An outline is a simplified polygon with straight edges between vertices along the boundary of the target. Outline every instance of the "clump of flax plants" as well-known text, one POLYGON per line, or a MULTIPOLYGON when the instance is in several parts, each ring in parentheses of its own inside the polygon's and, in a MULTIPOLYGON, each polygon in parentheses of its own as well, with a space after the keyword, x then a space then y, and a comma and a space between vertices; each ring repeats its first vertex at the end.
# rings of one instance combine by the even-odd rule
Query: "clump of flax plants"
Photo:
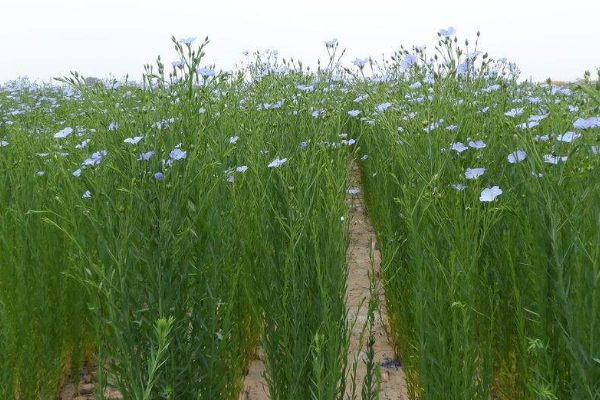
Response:
POLYGON ((594 120, 576 121, 593 113, 585 96, 560 88, 516 82, 514 67, 502 60, 493 62, 487 55, 457 46, 457 41, 442 35, 434 58, 423 49, 399 52, 385 70, 392 79, 386 91, 366 82, 356 85, 357 95, 370 94, 361 109, 372 110, 389 101, 392 109, 372 116, 373 123, 354 126, 360 134, 361 150, 370 156, 361 163, 369 207, 381 245, 387 302, 399 354, 407 368, 411 396, 430 399, 499 398, 594 398, 600 396, 597 330, 600 252, 598 232, 598 182, 597 129, 584 127, 594 120), (476 179, 469 179, 468 168, 479 168, 485 173, 476 179))

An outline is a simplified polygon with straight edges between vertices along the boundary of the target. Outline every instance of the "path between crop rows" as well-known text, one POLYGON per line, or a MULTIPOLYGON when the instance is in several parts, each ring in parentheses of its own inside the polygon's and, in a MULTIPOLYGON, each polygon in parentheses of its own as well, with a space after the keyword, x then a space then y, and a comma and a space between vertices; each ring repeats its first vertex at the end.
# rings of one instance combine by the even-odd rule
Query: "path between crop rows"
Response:
MULTIPOLYGON (((73 382, 69 381, 65 383, 61 390, 58 400, 95 400, 94 391, 94 385, 97 381, 95 372, 95 367, 88 370, 88 366, 84 366, 81 371, 79 384, 76 387, 73 382)), ((122 400, 123 398, 121 394, 116 390, 112 389, 106 389, 104 393, 105 399, 110 400, 122 400)))
MULTIPOLYGON (((359 394, 366 371, 366 366, 364 362, 365 348, 359 350, 359 339, 368 315, 367 302, 370 296, 369 273, 371 269, 370 255, 372 250, 374 262, 373 267, 376 279, 376 288, 379 304, 379 311, 375 313, 374 336, 375 363, 380 365, 382 378, 380 400, 403 400, 408 399, 405 381, 404 372, 395 360, 394 350, 389 341, 386 333, 387 313, 383 286, 380 276, 381 259, 379 250, 375 246, 376 240, 373 228, 366 214, 362 192, 353 195, 348 195, 347 200, 351 209, 350 244, 347 255, 348 274, 346 303, 348 310, 348 317, 357 321, 352 332, 350 340, 349 365, 353 363, 358 350, 359 363, 357 377, 357 390, 359 394), (364 305, 359 308, 362 301, 364 305)), ((353 165, 349 178, 351 187, 361 188, 360 179, 360 171, 357 165, 353 165)))
MULTIPOLYGON (((380 273, 381 258, 378 249, 370 247, 371 243, 375 244, 375 238, 374 231, 366 214, 362 192, 353 195, 347 194, 347 203, 351 209, 350 238, 350 243, 347 255, 348 276, 346 298, 349 322, 357 321, 351 333, 348 359, 350 368, 358 356, 359 362, 357 373, 357 393, 360 398, 360 389, 366 373, 365 356, 365 348, 360 349, 360 336, 367 319, 367 302, 370 296, 369 273, 371 269, 370 253, 372 249, 374 258, 374 269, 377 280, 377 289, 380 311, 376 313, 374 329, 375 345, 375 363, 381 366, 382 383, 380 396, 380 400, 403 400, 408 399, 405 381, 404 372, 395 361, 394 349, 390 344, 386 333, 387 315, 382 283, 379 277, 380 273)), ((263 362, 264 353, 259 348, 256 359, 252 361, 244 383, 244 388, 240 396, 240 400, 269 400, 267 384, 262 376, 265 370, 263 362)), ((354 163, 349 175, 349 182, 352 187, 360 188, 360 170, 354 163)), ((349 376, 347 395, 350 387, 350 378, 349 376)))

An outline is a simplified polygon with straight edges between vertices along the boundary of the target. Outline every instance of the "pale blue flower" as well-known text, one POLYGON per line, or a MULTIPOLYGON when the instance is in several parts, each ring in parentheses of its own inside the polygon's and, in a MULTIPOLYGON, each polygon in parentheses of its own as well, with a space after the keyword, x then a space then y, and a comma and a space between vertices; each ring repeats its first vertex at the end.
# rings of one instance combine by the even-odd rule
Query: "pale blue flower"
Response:
POLYGON ((530 129, 535 127, 539 125, 539 122, 535 121, 531 121, 527 122, 516 125, 517 128, 524 129, 530 129))
POLYGON ((271 162, 268 166, 270 168, 275 168, 279 167, 284 164, 287 160, 287 158, 284 158, 282 159, 277 158, 271 162))
POLYGON ((194 37, 189 37, 187 38, 183 38, 178 40, 179 43, 187 45, 191 45, 194 40, 195 42, 196 38, 194 37))
POLYGON ((573 124, 575 128, 580 129, 588 129, 593 128, 600 127, 600 118, 596 117, 592 117, 588 119, 578 118, 573 124))
POLYGON ((65 138, 69 136, 73 131, 73 128, 69 127, 67 127, 54 134, 54 138, 65 138))
POLYGON ((496 91, 500 89, 500 85, 496 84, 492 85, 491 85, 481 90, 481 92, 485 93, 489 93, 493 91, 496 91))
POLYGON ((338 42, 337 38, 334 38, 330 40, 325 42, 326 46, 326 47, 330 48, 335 46, 338 42))
POLYGON ((200 68, 196 71, 203 77, 206 78, 211 77, 215 75, 215 71, 205 66, 200 68))
POLYGON ((353 195, 355 195, 359 193, 361 191, 357 188, 354 187, 347 190, 348 194, 353 195))
POLYGON ((472 168, 467 168, 465 174, 465 178, 470 180, 472 179, 476 179, 481 176, 485 173, 485 168, 476 168, 470 169, 472 168))
POLYGON ((244 165, 242 166, 240 166, 236 168, 236 172, 243 173, 247 171, 248 169, 248 167, 244 165))
POLYGON ((451 187, 456 190, 458 191, 462 191, 466 189, 467 187, 466 185, 460 184, 451 184, 451 187))
POLYGON ((119 128, 119 124, 118 123, 113 121, 113 122, 110 123, 108 127, 108 130, 113 131, 118 129, 119 128))
POLYGON ((73 176, 78 177, 81 175, 82 171, 81 169, 78 169, 72 173, 73 176))
POLYGON ((148 151, 148 152, 140 154, 138 158, 138 160, 142 160, 146 161, 150 160, 151 157, 155 155, 155 151, 148 151))
POLYGON ((525 151, 521 150, 516 150, 508 155, 507 158, 509 162, 509 163, 514 164, 522 161, 526 159, 527 154, 525 151))
POLYGON ((230 144, 234 144, 239 140, 239 136, 233 136, 229 138, 229 142, 230 144))
POLYGON ((144 137, 142 136, 138 136, 136 137, 130 138, 126 138, 124 141, 124 143, 135 144, 139 143, 144 137))
POLYGON ((79 144, 75 146, 78 149, 82 149, 86 147, 87 147, 90 142, 90 139, 85 139, 87 140, 84 140, 79 144))
POLYGON ((539 115, 531 115, 528 119, 528 121, 533 121, 538 122, 548 117, 548 114, 543 114, 539 115))
POLYGON ((543 156, 543 158, 545 163, 554 164, 556 165, 557 164, 560 162, 566 162, 568 158, 568 156, 564 156, 560 157, 561 156, 556 156, 549 154, 547 154, 543 156))
POLYGON ((413 65, 417 63, 418 59, 417 55, 411 54, 406 54, 401 63, 401 70, 405 70, 409 68, 413 65))
POLYGON ((465 146, 464 145, 462 142, 456 142, 451 145, 451 150, 453 150, 460 154, 461 153, 469 149, 465 146))
POLYGON ((182 150, 178 148, 177 148, 173 150, 172 150, 169 155, 171 160, 176 161, 180 160, 188 158, 187 157, 187 152, 182 150))
POLYGON ((524 110, 523 108, 515 108, 505 113, 506 116, 510 117, 514 117, 518 116, 522 114, 524 110))
POLYGON ((388 102, 384 102, 386 103, 379 104, 377 107, 377 112, 382 113, 388 109, 388 108, 392 106, 392 103, 388 102))
POLYGON ((424 131, 428 133, 438 128, 440 124, 441 124, 445 121, 442 119, 439 120, 439 121, 431 123, 428 127, 424 128, 424 131))
POLYGON ((480 140, 476 141, 469 141, 469 146, 476 149, 482 149, 488 146, 482 141, 480 140))
POLYGON ((296 88, 304 92, 305 92, 309 93, 314 91, 314 86, 310 85, 304 85, 300 84, 302 85, 297 85, 296 88))
POLYGON ((91 157, 86 159, 82 164, 83 167, 88 166, 93 166, 98 165, 102 162, 102 157, 106 155, 107 151, 105 150, 101 150, 103 151, 93 153, 91 157))
POLYGON ((494 201, 497 197, 503 193, 503 191, 497 186, 492 186, 494 187, 484 189, 481 193, 480 198, 480 202, 489 202, 494 201))
POLYGON ((82 196, 83 199, 90 198, 92 197, 91 193, 88 189, 82 196))
POLYGON ((535 140, 539 142, 543 142, 548 141, 550 136, 548 135, 536 135, 535 138, 535 140))
POLYGON ((154 178, 158 181, 160 181, 164 179, 164 176, 162 172, 157 172, 154 174, 154 178))
POLYGON ((572 142, 578 138, 582 136, 581 135, 574 132, 566 132, 565 134, 559 135, 556 136, 557 140, 561 142, 571 143, 572 142))
POLYGON ((438 31, 438 35, 447 37, 452 36, 456 34, 456 30, 455 28, 451 26, 451 27, 445 29, 441 29, 438 31))
POLYGON ((364 64, 365 66, 369 59, 367 56, 367 58, 361 59, 357 58, 351 62, 354 64, 354 65, 360 68, 364 67, 364 64))
POLYGON ((468 61, 465 61, 457 66, 457 72, 459 75, 463 75, 467 73, 470 65, 468 61))
POLYGON ((348 110, 348 115, 350 115, 352 117, 357 117, 361 112, 361 110, 350 110, 349 112, 348 110))

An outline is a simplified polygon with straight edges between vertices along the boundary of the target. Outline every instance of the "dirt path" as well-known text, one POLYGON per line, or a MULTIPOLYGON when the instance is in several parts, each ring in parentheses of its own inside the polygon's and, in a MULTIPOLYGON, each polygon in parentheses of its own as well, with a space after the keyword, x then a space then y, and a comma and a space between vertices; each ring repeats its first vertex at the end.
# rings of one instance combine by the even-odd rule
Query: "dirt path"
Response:
MULTIPOLYGON (((66 382, 62 388, 59 396, 59 400, 94 400, 95 398, 93 393, 95 384, 97 381, 95 374, 95 367, 90 369, 86 366, 84 366, 81 372, 79 382, 77 386, 71 381, 66 382)), ((104 395, 107 400, 122 400, 123 396, 116 390, 109 389, 105 389, 104 395)))
POLYGON ((369 273, 371 269, 370 255, 373 250, 374 262, 374 269, 377 282, 376 288, 379 301, 380 311, 376 313, 374 330, 375 342, 374 346, 375 354, 375 362, 380 365, 382 378, 380 400, 401 400, 408 399, 404 374, 400 363, 396 361, 393 349, 388 340, 385 327, 387 323, 387 314, 382 283, 380 277, 381 258, 378 250, 375 245, 376 241, 374 231, 366 214, 362 194, 360 190, 360 171, 357 165, 353 165, 349 178, 351 187, 359 190, 356 194, 348 194, 347 199, 348 203, 351 208, 351 217, 350 230, 351 240, 347 256, 348 273, 347 296, 348 317, 351 323, 356 320, 350 339, 349 364, 352 365, 356 356, 360 360, 357 372, 357 392, 359 393, 366 373, 365 358, 365 347, 358 353, 360 336, 367 319, 368 312, 367 305, 370 294, 369 273), (373 249, 369 246, 373 242, 373 249), (363 306, 359 309, 362 302, 363 306))
POLYGON ((258 348, 255 358, 250 364, 248 373, 245 378, 244 386, 240 394, 239 400, 269 400, 270 398, 267 384, 263 376, 265 369, 263 361, 264 359, 264 353, 261 348, 258 348))

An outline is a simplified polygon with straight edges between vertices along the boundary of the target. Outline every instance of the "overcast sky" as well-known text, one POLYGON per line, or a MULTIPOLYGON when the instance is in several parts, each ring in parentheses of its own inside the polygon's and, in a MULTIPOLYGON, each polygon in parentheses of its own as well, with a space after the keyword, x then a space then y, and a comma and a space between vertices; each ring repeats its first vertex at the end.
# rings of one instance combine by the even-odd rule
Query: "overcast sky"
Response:
POLYGON ((106 77, 110 74, 119 78, 128 73, 135 79, 140 79, 144 64, 154 62, 158 53, 167 61, 175 60, 170 37, 209 36, 212 41, 207 50, 208 61, 224 69, 230 69, 243 58, 242 50, 277 49, 282 57, 293 57, 311 64, 326 55, 324 41, 336 37, 347 51, 346 64, 356 57, 389 55, 402 44, 408 46, 425 44, 432 48, 438 29, 454 26, 460 39, 474 39, 477 31, 481 31, 480 49, 488 52, 495 58, 506 57, 520 66, 523 77, 543 80, 549 77, 558 80, 572 80, 583 76, 583 72, 600 66, 600 0, 507 0, 499 1, 477 0, 370 0, 364 1, 344 0, 164 0, 0 0, 0 83, 21 76, 45 80, 76 70, 86 76, 106 77))

